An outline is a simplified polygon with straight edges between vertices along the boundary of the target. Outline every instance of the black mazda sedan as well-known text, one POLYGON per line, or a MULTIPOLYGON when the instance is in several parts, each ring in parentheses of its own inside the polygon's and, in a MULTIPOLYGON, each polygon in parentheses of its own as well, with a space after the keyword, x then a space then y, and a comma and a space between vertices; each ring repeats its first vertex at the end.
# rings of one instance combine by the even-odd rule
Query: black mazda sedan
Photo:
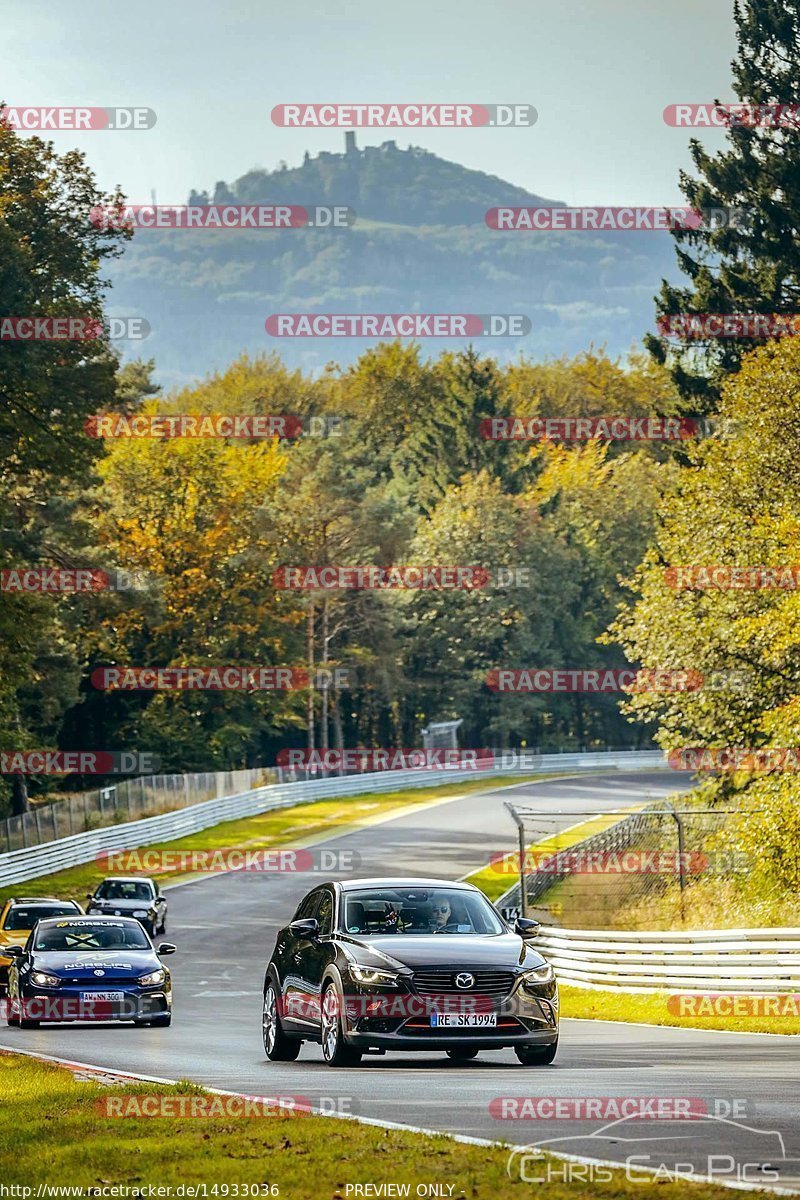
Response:
POLYGON ((320 1042, 325 1062, 334 1067, 355 1065, 364 1053, 381 1054, 388 1050, 445 1052, 451 1059, 468 1060, 482 1051, 512 1047, 523 1065, 541 1065, 553 1062, 558 1044, 558 991, 553 969, 528 942, 538 931, 538 922, 519 919, 511 929, 481 892, 470 884, 424 879, 370 879, 320 884, 304 897, 289 925, 280 931, 264 980, 263 1033, 266 1056, 273 1061, 294 1061, 303 1041, 320 1042))

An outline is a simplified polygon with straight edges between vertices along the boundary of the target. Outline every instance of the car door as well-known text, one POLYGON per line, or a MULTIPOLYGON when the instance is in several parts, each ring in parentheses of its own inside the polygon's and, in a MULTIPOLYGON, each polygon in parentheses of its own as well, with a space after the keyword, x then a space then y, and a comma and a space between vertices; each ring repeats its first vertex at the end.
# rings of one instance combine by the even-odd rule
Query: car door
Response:
POLYGON ((307 1000, 310 1011, 321 1013, 321 990, 323 974, 334 953, 333 924, 335 899, 332 890, 326 886, 319 890, 319 900, 315 915, 319 925, 318 935, 316 939, 309 939, 309 944, 303 955, 303 971, 307 993, 307 1000))
MULTIPOLYGON (((286 1028, 298 1032, 312 1028, 316 1031, 319 1021, 306 975, 309 969, 314 970, 309 958, 314 944, 314 939, 303 936, 296 936, 287 931, 286 938, 280 955, 283 991, 283 1006, 282 1019, 286 1028)), ((318 889, 305 896, 292 920, 315 919, 321 895, 318 889)))

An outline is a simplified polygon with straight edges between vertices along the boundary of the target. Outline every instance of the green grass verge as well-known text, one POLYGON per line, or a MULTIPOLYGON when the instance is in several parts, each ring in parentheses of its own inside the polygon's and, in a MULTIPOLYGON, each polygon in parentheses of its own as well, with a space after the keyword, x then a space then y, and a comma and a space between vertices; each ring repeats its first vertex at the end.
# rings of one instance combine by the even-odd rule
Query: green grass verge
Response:
MULTIPOLYGON (((505 777, 499 782, 485 779, 419 789, 341 797, 300 804, 222 823, 185 837, 140 848, 150 850, 188 851, 246 847, 253 849, 298 845, 305 839, 325 835, 336 836, 368 825, 371 820, 437 800, 531 780, 540 776, 505 777)), ((9 896, 29 896, 54 895, 82 902, 105 873, 96 863, 91 862, 7 887, 0 894, 0 902, 9 896)), ((174 871, 151 873, 162 885, 191 877, 174 871)))
MULTIPOLYGON (((4 1145, 3 1185, 80 1187, 125 1186, 135 1189, 151 1185, 221 1185, 217 1195, 241 1196, 245 1185, 275 1185, 282 1200, 347 1200, 347 1183, 409 1184, 412 1197, 419 1183, 453 1184, 452 1196, 481 1200, 512 1195, 531 1197, 531 1184, 507 1177, 507 1149, 463 1144, 448 1138, 383 1129, 335 1118, 307 1116, 205 1117, 108 1117, 101 1109, 109 1099, 149 1096, 202 1095, 202 1089, 188 1082, 176 1085, 132 1084, 106 1086, 91 1078, 76 1078, 71 1070, 7 1052, 0 1055, 0 1144, 4 1145)), ((548 1200, 614 1200, 642 1195, 642 1186, 615 1172, 611 1182, 555 1182, 547 1185, 548 1200)), ((697 1200, 729 1200, 729 1191, 717 1186, 658 1181, 659 1200, 679 1200, 689 1193, 697 1200)))
MULTIPOLYGON (((759 1015, 760 1010, 744 1012, 729 1011, 728 999, 716 1003, 723 1009, 712 1017, 691 1012, 692 1002, 687 993, 685 1005, 689 1012, 682 1016, 669 1010, 670 993, 638 994, 626 994, 614 991, 588 990, 561 984, 559 988, 560 1015, 564 1017, 635 1022, 684 1028, 780 1034, 800 1034, 800 1003, 796 997, 769 996, 768 1000, 779 1012, 772 1015, 759 1015)), ((749 1005, 748 997, 738 997, 739 1007, 749 1005)), ((708 1007, 707 1002, 699 1007, 699 1013, 708 1007)))

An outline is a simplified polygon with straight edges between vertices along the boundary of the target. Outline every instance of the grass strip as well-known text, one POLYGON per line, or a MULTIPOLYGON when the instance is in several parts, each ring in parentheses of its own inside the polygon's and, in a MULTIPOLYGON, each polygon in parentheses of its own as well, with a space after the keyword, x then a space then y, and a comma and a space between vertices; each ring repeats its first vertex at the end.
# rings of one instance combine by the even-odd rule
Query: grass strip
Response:
POLYGON ((684 1028, 741 1032, 800 1035, 800 996, 791 994, 747 997, 725 993, 722 986, 716 993, 684 990, 680 993, 661 992, 648 994, 630 994, 609 990, 583 989, 561 983, 559 990, 561 1016, 586 1019, 625 1021, 684 1028))
MULTIPOLYGON (((507 1174, 508 1149, 462 1144, 448 1137, 384 1129, 334 1117, 275 1115, 237 1116, 106 1116, 112 1101, 121 1101, 116 1110, 139 1112, 144 1097, 210 1096, 191 1082, 174 1085, 101 1083, 86 1073, 7 1052, 0 1055, 0 1142, 5 1148, 2 1183, 36 1189, 38 1185, 92 1188, 127 1187, 129 1196, 150 1185, 173 1189, 206 1184, 208 1197, 279 1196, 285 1200, 347 1200, 355 1183, 408 1185, 408 1189, 387 1194, 416 1196, 418 1184, 441 1184, 439 1195, 486 1200, 509 1196, 530 1197, 532 1184, 507 1174)), ((547 1200, 618 1200, 642 1196, 642 1182, 628 1181, 622 1171, 614 1171, 609 1182, 551 1181, 547 1188, 547 1200)), ((730 1193, 721 1186, 658 1181, 659 1200, 684 1200, 689 1192, 695 1200, 730 1200, 730 1193)), ((269 1071, 265 1068, 265 1094, 269 1091, 269 1071)), ((552 1162, 560 1173, 565 1164, 552 1162)))

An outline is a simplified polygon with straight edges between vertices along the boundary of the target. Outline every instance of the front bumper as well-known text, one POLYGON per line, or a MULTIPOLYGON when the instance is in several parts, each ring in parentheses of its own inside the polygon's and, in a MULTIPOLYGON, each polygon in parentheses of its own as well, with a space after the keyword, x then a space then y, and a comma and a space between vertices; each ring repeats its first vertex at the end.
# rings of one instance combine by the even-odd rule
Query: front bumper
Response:
POLYGON ((432 1050, 440 1051, 460 1046, 488 1049, 522 1045, 552 1045, 558 1038, 558 988, 554 985, 532 992, 518 988, 509 996, 499 1000, 484 999, 470 1008, 467 997, 439 994, 383 993, 365 988, 343 998, 343 1033, 348 1044, 360 1048, 432 1050), (440 1011, 474 1011, 495 1014, 496 1024, 492 1026, 435 1026, 431 1024, 431 1013, 440 1011))
POLYGON ((107 990, 123 993, 122 1000, 102 1000, 91 996, 92 988, 76 986, 50 989, 25 988, 20 995, 21 1015, 25 1019, 48 1022, 101 1021, 129 1021, 169 1015, 172 1007, 171 991, 162 986, 146 989, 115 986, 107 990))
POLYGON ((532 1045, 551 1046, 557 1041, 557 1032, 551 1031, 534 1033, 530 1031, 507 1032, 499 1030, 490 1036, 486 1030, 463 1030, 452 1030, 448 1036, 443 1036, 441 1031, 429 1031, 430 1035, 412 1036, 401 1031, 397 1033, 346 1033, 345 1038, 348 1045, 365 1050, 370 1048, 419 1052, 439 1052, 451 1050, 458 1047, 467 1047, 479 1050, 493 1050, 520 1045, 532 1045))

